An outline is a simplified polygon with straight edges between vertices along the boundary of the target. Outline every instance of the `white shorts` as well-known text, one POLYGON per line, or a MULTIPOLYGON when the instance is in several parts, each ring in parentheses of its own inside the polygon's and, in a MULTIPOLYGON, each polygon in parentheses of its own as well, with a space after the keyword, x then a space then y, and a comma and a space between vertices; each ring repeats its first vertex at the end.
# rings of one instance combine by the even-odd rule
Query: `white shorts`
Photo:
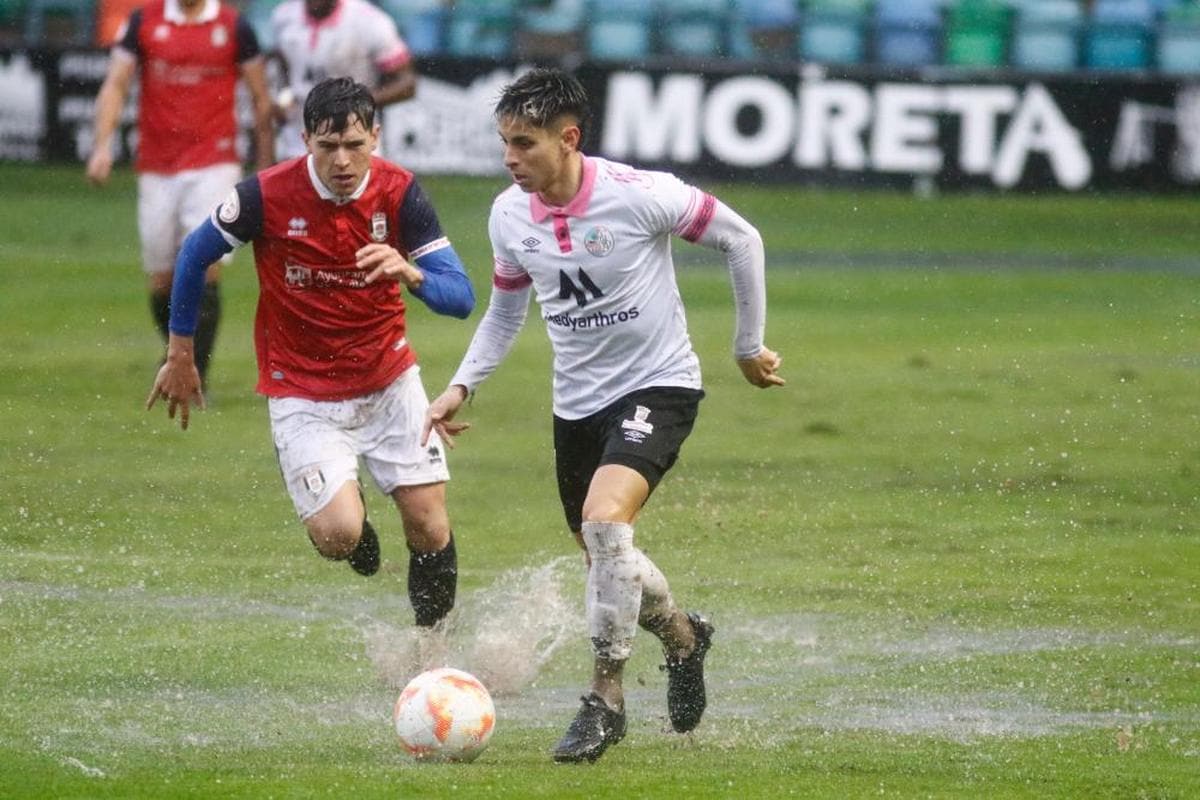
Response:
POLYGON ((357 480, 359 457, 381 492, 389 495, 395 488, 445 482, 450 479, 442 442, 434 432, 424 448, 419 444, 428 403, 416 364, 383 390, 351 400, 323 402, 297 398, 270 398, 268 405, 273 439, 285 484, 301 521, 309 518, 326 506, 345 483, 357 480))
POLYGON ((241 178, 241 167, 237 164, 222 163, 172 174, 156 173, 143 173, 138 176, 138 225, 145 273, 169 272, 174 268, 175 258, 186 235, 209 216, 213 209, 221 203, 241 178))

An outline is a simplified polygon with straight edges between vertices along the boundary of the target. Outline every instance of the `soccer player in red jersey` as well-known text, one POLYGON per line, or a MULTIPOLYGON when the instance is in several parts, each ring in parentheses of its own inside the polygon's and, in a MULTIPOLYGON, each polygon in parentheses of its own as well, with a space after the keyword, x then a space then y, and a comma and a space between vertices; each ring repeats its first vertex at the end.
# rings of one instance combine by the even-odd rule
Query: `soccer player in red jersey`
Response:
MULTIPOLYGON (((274 149, 270 99, 262 56, 253 29, 234 7, 215 0, 152 0, 131 14, 113 48, 107 74, 96 101, 94 146, 85 171, 89 180, 100 185, 108 180, 113 162, 113 139, 134 78, 140 83, 137 132, 138 222, 144 270, 147 275, 152 313, 162 336, 166 340, 173 264, 184 235, 200 222, 241 176, 240 158, 236 149, 235 89, 239 76, 251 92, 255 115, 255 157, 260 168, 273 163, 274 149)), ((195 343, 197 363, 203 378, 206 374, 220 316, 219 263, 210 266, 195 343)))
POLYGON ((433 627, 453 608, 458 559, 445 504, 445 484, 449 477, 441 440, 420 441, 427 401, 406 329, 404 291, 437 312, 465 319, 474 306, 474 293, 462 264, 442 230, 432 204, 410 171, 372 155, 379 133, 370 89, 348 78, 323 80, 309 93, 304 110, 306 156, 285 161, 240 182, 221 205, 187 237, 177 258, 172 292, 168 352, 147 401, 148 408, 161 398, 187 428, 191 404, 205 404, 194 359, 196 326, 205 266, 243 243, 252 242, 260 292, 255 324, 259 392, 267 397, 272 433, 281 471, 294 506, 317 550, 328 559, 347 560, 359 574, 373 575, 380 563, 379 539, 366 517, 358 480, 359 458, 380 490, 391 497, 400 513, 410 553, 408 587, 418 626, 433 627))

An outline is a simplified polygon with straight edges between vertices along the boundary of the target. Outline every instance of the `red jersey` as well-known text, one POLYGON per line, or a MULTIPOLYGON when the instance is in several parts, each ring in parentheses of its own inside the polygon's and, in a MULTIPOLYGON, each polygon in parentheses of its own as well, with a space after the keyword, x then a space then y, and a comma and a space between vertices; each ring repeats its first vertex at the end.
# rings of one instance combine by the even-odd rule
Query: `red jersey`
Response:
POLYGON ((388 279, 365 285, 366 271, 356 267, 356 251, 376 241, 392 245, 407 258, 446 242, 430 203, 406 169, 374 157, 367 178, 352 198, 339 202, 310 169, 308 156, 282 162, 241 182, 212 219, 233 244, 253 241, 260 291, 255 324, 255 341, 259 372, 257 391, 271 397, 300 397, 315 400, 342 400, 384 389, 417 360, 406 338, 405 308, 399 283, 388 279))
POLYGON ((136 169, 141 172, 170 173, 222 163, 236 163, 240 160, 236 150, 235 94, 240 64, 260 54, 253 30, 234 8, 209 0, 197 19, 188 22, 175 0, 152 0, 131 15, 117 47, 134 55, 139 61, 140 89, 136 169))

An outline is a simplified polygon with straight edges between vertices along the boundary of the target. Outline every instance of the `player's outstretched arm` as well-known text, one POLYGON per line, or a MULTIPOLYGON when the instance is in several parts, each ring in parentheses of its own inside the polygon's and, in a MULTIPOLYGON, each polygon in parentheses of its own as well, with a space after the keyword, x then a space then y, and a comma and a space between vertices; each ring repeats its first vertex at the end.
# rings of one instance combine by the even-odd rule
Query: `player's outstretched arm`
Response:
POLYGON ((185 430, 188 428, 192 403, 202 410, 206 407, 201 387, 201 380, 194 359, 193 337, 170 333, 166 361, 159 369, 153 386, 146 402, 146 407, 149 411, 159 399, 167 404, 168 418, 175 419, 178 410, 181 428, 185 430))
POLYGON ((453 449, 455 436, 469 429, 470 423, 454 422, 453 418, 461 407, 468 394, 466 387, 459 385, 451 385, 437 398, 431 403, 427 411, 421 439, 421 446, 427 445, 430 433, 435 431, 445 444, 453 449))
POLYGON ((787 382, 777 373, 783 359, 775 352, 763 347, 758 354, 752 357, 737 360, 738 365, 747 381, 760 388, 769 388, 773 386, 784 386, 787 382))

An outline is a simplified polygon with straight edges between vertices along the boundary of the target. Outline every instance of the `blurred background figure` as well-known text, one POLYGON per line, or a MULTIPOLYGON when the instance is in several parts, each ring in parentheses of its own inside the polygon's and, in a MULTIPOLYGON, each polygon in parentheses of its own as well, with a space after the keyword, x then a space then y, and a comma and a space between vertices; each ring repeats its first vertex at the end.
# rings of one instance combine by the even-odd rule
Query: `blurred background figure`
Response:
POLYGON ((276 97, 275 110, 280 124, 277 151, 280 158, 290 158, 306 153, 302 138, 303 124, 301 110, 308 93, 315 84, 328 77, 349 77, 369 87, 377 106, 381 107, 412 98, 416 91, 417 75, 410 50, 399 34, 395 22, 388 14, 366 0, 284 0, 271 15, 271 31, 275 55, 283 72, 283 88, 276 97))
MULTIPOLYGON (((153 317, 165 343, 168 335, 169 303, 175 259, 185 234, 202 221, 241 177, 241 161, 236 146, 235 88, 240 76, 251 92, 255 114, 255 159, 261 168, 273 163, 273 128, 263 59, 253 30, 234 7, 212 0, 152 0, 129 15, 111 52, 108 70, 96 101, 93 150, 86 166, 87 179, 101 185, 110 177, 114 156, 114 135, 135 77, 140 83, 137 130, 138 228, 153 317)), ((220 317, 219 263, 209 267, 195 343, 197 367, 205 380, 220 317)))

